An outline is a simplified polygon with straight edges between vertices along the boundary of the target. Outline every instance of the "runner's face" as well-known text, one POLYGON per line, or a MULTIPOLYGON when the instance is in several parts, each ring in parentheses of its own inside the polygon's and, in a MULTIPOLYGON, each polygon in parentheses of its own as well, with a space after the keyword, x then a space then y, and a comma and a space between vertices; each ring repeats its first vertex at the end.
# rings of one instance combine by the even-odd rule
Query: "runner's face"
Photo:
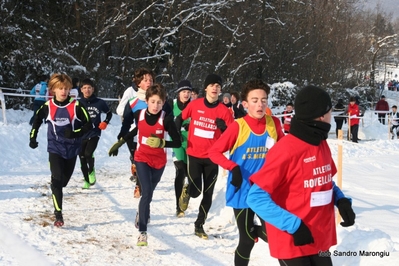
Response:
POLYGON ((53 88, 52 92, 54 95, 56 100, 62 102, 66 100, 69 95, 69 93, 71 89, 63 86, 62 84, 61 87, 57 87, 53 88))
POLYGON ((261 89, 256 89, 249 92, 246 101, 242 101, 243 106, 247 109, 247 112, 250 117, 258 119, 264 117, 266 108, 267 108, 268 104, 268 97, 265 91, 261 89))
POLYGON ((84 98, 89 98, 94 92, 94 88, 91 86, 89 85, 85 85, 81 87, 81 91, 83 94, 84 98))
POLYGON ((227 97, 223 97, 223 103, 225 104, 229 104, 230 103, 230 99, 227 97))
POLYGON ((213 83, 215 84, 209 84, 205 89, 206 93, 206 97, 209 102, 214 102, 218 100, 218 95, 219 95, 221 91, 221 86, 217 83, 213 83))
POLYGON ((233 95, 231 95, 231 103, 233 104, 237 103, 237 100, 235 96, 233 95))
POLYGON ((191 91, 189 90, 182 90, 184 91, 180 91, 179 94, 179 100, 183 103, 185 103, 190 99, 191 95, 191 91))
POLYGON ((153 80, 151 75, 149 74, 145 74, 143 77, 143 78, 139 84, 138 87, 146 91, 149 87, 153 85, 153 80))
POLYGON ((155 115, 156 114, 160 111, 161 111, 164 103, 161 98, 157 95, 153 95, 147 100, 146 101, 148 106, 148 110, 150 113, 155 115))
POLYGON ((198 94, 194 92, 192 92, 191 95, 191 99, 193 100, 198 98, 198 94))

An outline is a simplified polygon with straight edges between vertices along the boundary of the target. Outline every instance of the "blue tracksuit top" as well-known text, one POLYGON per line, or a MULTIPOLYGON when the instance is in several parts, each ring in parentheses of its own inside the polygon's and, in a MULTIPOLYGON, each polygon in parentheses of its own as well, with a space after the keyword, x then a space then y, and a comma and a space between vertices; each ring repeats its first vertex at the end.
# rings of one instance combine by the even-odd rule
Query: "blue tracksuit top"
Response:
POLYGON ((101 131, 98 127, 101 121, 101 113, 107 113, 109 112, 109 108, 105 101, 101 99, 97 98, 94 94, 91 97, 87 98, 82 97, 79 101, 86 109, 95 128, 87 132, 83 137, 83 139, 89 139, 93 137, 99 136, 101 135, 101 131))
POLYGON ((32 95, 36 95, 36 96, 34 100, 44 101, 43 102, 47 101, 46 97, 42 97, 47 95, 47 82, 41 81, 41 82, 37 84, 31 89, 30 94, 32 95))

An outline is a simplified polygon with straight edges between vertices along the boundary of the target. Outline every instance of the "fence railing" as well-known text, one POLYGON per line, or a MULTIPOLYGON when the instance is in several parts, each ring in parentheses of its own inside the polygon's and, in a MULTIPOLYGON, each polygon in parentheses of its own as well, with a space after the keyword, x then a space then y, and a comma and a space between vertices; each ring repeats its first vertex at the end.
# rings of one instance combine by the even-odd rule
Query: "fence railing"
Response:
MULTIPOLYGON (((34 95, 31 95, 29 90, 16 89, 10 88, 0 87, 0 105, 2 110, 3 118, 3 123, 7 125, 6 110, 6 105, 5 96, 22 97, 26 98, 26 97, 30 98, 34 98, 38 96, 34 95), (15 93, 11 92, 3 92, 3 90, 11 91, 15 91, 15 93), (19 92, 21 93, 16 93, 19 92)), ((118 101, 121 99, 113 98, 104 98, 98 97, 105 101, 118 101)), ((52 96, 40 96, 43 97, 48 98, 52 98, 52 96)))

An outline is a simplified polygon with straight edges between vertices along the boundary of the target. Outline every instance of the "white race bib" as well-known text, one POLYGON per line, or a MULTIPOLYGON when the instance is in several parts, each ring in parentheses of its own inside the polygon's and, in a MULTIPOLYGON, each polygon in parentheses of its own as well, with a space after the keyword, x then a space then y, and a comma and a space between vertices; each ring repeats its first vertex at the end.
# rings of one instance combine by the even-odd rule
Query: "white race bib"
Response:
POLYGON ((194 135, 199 137, 209 139, 213 139, 214 137, 214 133, 216 132, 212 131, 204 130, 197 128, 195 128, 194 131, 194 135))
POLYGON ((314 207, 323 206, 328 204, 331 202, 333 193, 333 189, 331 189, 327 191, 313 192, 311 193, 310 206, 310 207, 314 207))

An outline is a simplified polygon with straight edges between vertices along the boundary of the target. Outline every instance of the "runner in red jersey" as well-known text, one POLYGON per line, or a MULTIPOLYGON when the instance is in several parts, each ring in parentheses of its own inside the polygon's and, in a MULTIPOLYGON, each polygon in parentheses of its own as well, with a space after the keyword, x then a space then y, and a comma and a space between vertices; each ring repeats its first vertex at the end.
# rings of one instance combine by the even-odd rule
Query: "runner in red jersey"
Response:
POLYGON ((323 89, 312 86, 307 86, 298 92, 295 101, 296 113, 291 122, 290 133, 278 142, 269 150, 263 167, 249 179, 253 182, 247 197, 247 202, 250 208, 266 222, 267 231, 271 256, 279 259, 280 265, 294 266, 298 265, 325 266, 332 265, 331 257, 327 256, 319 256, 320 252, 324 252, 337 243, 336 238, 334 205, 337 206, 343 219, 342 226, 352 226, 355 221, 355 214, 351 206, 351 199, 345 197, 341 190, 337 187, 332 179, 337 171, 328 145, 326 141, 330 128, 332 103, 329 94, 323 89))
POLYGON ((139 246, 147 246, 147 226, 150 216, 150 205, 152 201, 154 191, 161 178, 164 171, 167 160, 167 154, 165 148, 177 148, 181 146, 181 140, 172 117, 174 116, 168 115, 162 109, 166 100, 166 92, 161 84, 155 84, 148 88, 145 94, 145 100, 148 106, 146 109, 138 110, 134 113, 135 124, 138 126, 125 136, 126 140, 131 140, 137 134, 137 148, 134 155, 134 159, 137 171, 137 175, 141 185, 141 196, 135 223, 140 232, 137 244, 139 246), (171 140, 165 140, 166 133, 170 136, 171 140))
POLYGON ((228 125, 234 121, 233 117, 227 107, 217 100, 221 91, 222 81, 221 77, 215 74, 211 74, 206 77, 204 85, 206 94, 204 98, 200 98, 190 102, 182 112, 182 114, 176 118, 176 123, 178 130, 181 128, 182 120, 190 119, 189 127, 187 152, 188 156, 188 185, 184 186, 179 202, 179 206, 182 211, 187 210, 188 202, 190 197, 196 198, 203 192, 203 197, 199 209, 197 220, 195 222, 195 234, 201 238, 207 239, 208 237, 203 228, 208 213, 211 206, 214 187, 218 176, 218 165, 214 164, 208 157, 208 151, 213 144, 221 135, 228 125))

